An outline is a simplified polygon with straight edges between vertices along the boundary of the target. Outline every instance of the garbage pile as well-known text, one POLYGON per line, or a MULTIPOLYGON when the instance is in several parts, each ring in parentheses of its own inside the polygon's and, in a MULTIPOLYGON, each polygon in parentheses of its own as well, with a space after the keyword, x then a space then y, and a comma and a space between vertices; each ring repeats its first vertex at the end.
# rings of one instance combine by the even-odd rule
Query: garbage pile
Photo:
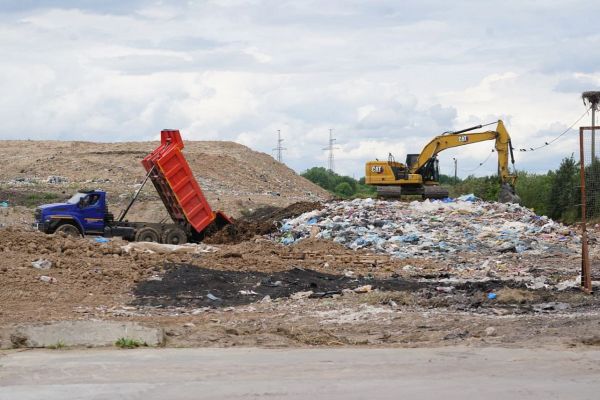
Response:
POLYGON ((386 201, 370 199, 360 199, 327 203, 322 209, 305 213, 296 218, 285 220, 274 239, 284 244, 290 244, 308 237, 329 239, 353 249, 364 248, 375 252, 386 253, 399 258, 444 258, 450 254, 467 252, 483 254, 514 253, 541 254, 550 252, 572 254, 578 251, 579 236, 568 227, 543 216, 538 216, 531 210, 516 204, 490 203, 467 198, 469 200, 438 200, 406 203, 397 201, 386 201))

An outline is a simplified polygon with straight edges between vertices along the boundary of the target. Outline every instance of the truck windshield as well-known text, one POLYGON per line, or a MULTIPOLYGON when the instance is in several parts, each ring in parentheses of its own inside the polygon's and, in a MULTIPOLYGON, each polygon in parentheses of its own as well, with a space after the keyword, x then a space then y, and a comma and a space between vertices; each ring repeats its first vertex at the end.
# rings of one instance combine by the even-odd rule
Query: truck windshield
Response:
POLYGON ((78 204, 80 200, 81 199, 88 195, 85 193, 79 193, 79 192, 75 194, 68 200, 67 201, 68 204, 78 204))

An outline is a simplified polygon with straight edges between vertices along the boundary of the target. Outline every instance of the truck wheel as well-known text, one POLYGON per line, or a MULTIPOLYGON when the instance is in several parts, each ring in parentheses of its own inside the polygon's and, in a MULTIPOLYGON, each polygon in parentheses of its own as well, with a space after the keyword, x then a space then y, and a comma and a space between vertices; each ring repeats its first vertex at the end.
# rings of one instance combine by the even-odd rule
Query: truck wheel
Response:
POLYGON ((140 229, 136 233, 135 237, 135 241, 140 242, 159 242, 160 240, 159 234, 157 230, 153 228, 149 227, 144 227, 140 229))
POLYGON ((81 233, 78 228, 74 225, 69 223, 66 223, 61 225, 55 230, 55 234, 61 232, 67 235, 67 236, 76 237, 82 237, 81 233))
POLYGON ((164 231, 162 238, 162 243, 168 244, 179 245, 187 243, 187 237, 186 233, 182 230, 178 228, 171 228, 164 231))

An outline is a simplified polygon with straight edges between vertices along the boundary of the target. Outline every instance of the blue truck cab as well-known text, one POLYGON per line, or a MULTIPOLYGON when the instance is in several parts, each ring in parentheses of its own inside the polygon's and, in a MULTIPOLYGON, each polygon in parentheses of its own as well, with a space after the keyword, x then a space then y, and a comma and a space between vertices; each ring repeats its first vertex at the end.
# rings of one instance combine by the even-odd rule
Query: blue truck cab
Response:
POLYGON ((106 192, 99 190, 92 190, 88 191, 79 191, 64 203, 43 204, 35 209, 35 221, 34 225, 37 229, 46 233, 63 232, 69 235, 77 236, 89 234, 94 234, 103 235, 107 223, 112 220, 112 216, 108 211, 106 197, 106 192))

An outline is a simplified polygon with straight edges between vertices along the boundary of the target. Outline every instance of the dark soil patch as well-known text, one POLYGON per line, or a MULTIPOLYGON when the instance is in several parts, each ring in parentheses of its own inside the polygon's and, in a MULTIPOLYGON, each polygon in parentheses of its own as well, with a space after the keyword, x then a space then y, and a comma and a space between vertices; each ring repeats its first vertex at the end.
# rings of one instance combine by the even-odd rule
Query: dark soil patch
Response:
POLYGON ((32 208, 42 204, 60 202, 66 200, 69 196, 62 192, 47 192, 28 189, 0 189, 0 201, 8 201, 10 206, 23 206, 32 208))
POLYGON ((345 289, 352 289, 368 284, 375 288, 398 291, 409 290, 413 291, 431 285, 398 279, 374 279, 366 277, 352 278, 344 276, 321 273, 313 270, 296 268, 286 271, 271 273, 216 270, 189 265, 170 265, 161 281, 145 281, 138 284, 134 291, 136 298, 135 305, 165 306, 186 306, 199 307, 210 306, 214 307, 243 305, 258 301, 268 295, 272 298, 288 297, 296 292, 313 291, 312 297, 328 297, 345 289), (252 291, 257 294, 241 294, 240 291, 252 291), (218 300, 211 299, 214 295, 218 300))
POLYGON ((342 293, 342 289, 353 289, 365 285, 371 285, 372 289, 378 289, 382 291, 401 291, 418 292, 423 299, 442 298, 447 299, 438 306, 453 304, 469 309, 490 306, 498 306, 494 301, 485 301, 485 294, 501 287, 506 287, 506 282, 490 281, 483 283, 460 285, 450 296, 438 288, 445 285, 438 282, 420 282, 395 277, 384 279, 377 279, 367 276, 350 277, 324 273, 308 269, 296 268, 278 272, 232 271, 213 269, 184 264, 171 264, 166 266, 166 271, 160 280, 145 281, 138 284, 133 291, 136 296, 135 305, 162 307, 219 307, 243 305, 258 301, 269 295, 272 299, 288 297, 298 292, 313 291, 312 298, 320 298, 342 293), (245 295, 239 291, 246 291, 245 295))
POLYGON ((302 214, 322 207, 322 204, 318 202, 300 202, 291 205, 285 208, 267 207, 260 208, 248 215, 234 221, 233 225, 228 225, 218 231, 206 235, 203 242, 211 244, 234 244, 251 239, 256 235, 264 235, 275 232, 279 228, 281 220, 296 217, 302 214))

